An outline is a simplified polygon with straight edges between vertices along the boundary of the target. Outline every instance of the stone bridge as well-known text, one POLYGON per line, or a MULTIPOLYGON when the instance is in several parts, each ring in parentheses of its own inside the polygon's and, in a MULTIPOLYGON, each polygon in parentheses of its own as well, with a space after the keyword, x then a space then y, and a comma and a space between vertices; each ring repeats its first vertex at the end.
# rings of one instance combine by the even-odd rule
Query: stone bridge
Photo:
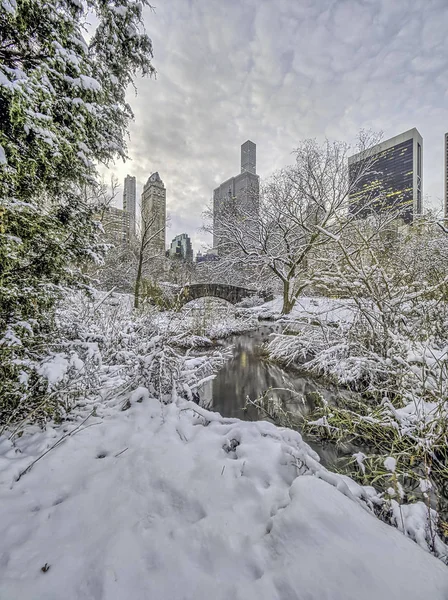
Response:
POLYGON ((265 292, 260 292, 255 290, 231 285, 211 283, 203 283, 197 284, 186 285, 183 289, 180 295, 180 300, 181 304, 185 304, 193 300, 204 297, 213 297, 228 301, 233 304, 237 304, 245 298, 258 295, 262 297, 265 301, 269 301, 273 299, 272 295, 265 292))

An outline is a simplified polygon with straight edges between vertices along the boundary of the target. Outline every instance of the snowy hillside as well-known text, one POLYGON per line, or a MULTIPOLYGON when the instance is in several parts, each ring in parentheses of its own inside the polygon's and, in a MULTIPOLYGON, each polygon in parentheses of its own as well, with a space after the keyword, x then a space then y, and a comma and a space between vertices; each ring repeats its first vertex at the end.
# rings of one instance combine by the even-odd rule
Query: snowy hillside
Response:
POLYGON ((80 426, 85 418, 57 429, 24 434, 15 448, 4 439, 1 445, 0 478, 0 598, 10 600, 29 598, 35 600, 127 600, 201 600, 218 599, 263 600, 373 600, 379 598, 391 600, 445 600, 448 596, 448 571, 442 563, 395 529, 374 518, 358 497, 363 489, 351 482, 350 491, 343 479, 323 469, 298 433, 277 428, 265 422, 251 423, 222 418, 191 403, 163 405, 143 394, 124 412, 117 406, 103 406, 80 426), (17 475, 71 429, 74 433, 48 453, 17 481, 17 475))

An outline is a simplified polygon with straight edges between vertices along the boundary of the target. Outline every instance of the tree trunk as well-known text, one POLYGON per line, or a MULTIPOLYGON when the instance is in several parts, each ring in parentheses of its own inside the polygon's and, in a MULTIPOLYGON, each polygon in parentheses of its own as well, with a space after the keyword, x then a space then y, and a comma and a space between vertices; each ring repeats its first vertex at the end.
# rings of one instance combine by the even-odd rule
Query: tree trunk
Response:
POLYGON ((134 307, 135 309, 139 308, 139 297, 141 281, 142 273, 143 256, 143 252, 142 250, 140 251, 139 260, 137 274, 136 278, 134 296, 134 307))
POLYGON ((283 282, 283 301, 282 314, 289 314, 291 311, 294 305, 295 301, 293 300, 291 301, 289 297, 290 284, 289 280, 283 282))

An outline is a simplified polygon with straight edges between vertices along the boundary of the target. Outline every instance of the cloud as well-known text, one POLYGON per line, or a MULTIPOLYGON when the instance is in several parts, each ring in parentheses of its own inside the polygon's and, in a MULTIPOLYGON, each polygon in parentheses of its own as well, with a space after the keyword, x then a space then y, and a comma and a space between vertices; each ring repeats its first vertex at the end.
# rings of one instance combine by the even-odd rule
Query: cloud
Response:
POLYGON ((200 231, 203 210, 212 197, 213 189, 222 181, 238 173, 240 145, 248 138, 257 144, 258 172, 262 178, 291 162, 291 152, 301 139, 309 137, 338 139, 352 142, 361 128, 382 130, 386 139, 415 126, 424 137, 424 193, 431 195, 433 204, 443 195, 443 135, 448 129, 448 36, 448 3, 444 0, 318 0, 227 0, 161 0, 154 11, 146 10, 145 25, 153 40, 157 79, 137 81, 138 95, 129 91, 129 101, 135 113, 135 120, 130 129, 129 154, 133 161, 116 165, 113 170, 121 182, 127 173, 137 176, 140 188, 152 172, 158 170, 167 188, 167 206, 172 218, 167 240, 185 231, 192 237, 195 251, 210 238, 200 231))

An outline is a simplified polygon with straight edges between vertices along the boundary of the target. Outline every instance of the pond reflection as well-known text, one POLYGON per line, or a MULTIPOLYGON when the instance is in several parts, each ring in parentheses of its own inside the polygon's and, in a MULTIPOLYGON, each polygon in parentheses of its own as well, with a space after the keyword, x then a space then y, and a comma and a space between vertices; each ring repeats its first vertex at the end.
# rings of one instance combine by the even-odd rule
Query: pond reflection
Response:
MULTIPOLYGON (((253 400, 261 396, 270 388, 269 397, 280 400, 284 409, 299 417, 304 417, 310 414, 315 408, 314 400, 316 391, 330 402, 342 393, 335 388, 331 389, 319 383, 316 379, 304 376, 293 370, 286 370, 263 359, 260 353, 260 348, 274 330, 274 326, 264 326, 253 332, 228 339, 233 348, 233 356, 217 374, 215 379, 207 382, 200 391, 200 404, 206 408, 219 412, 222 416, 239 418, 245 420, 255 420, 266 419, 265 415, 254 406, 249 405, 248 409, 244 410, 247 396, 253 400)), ((332 444, 315 442, 306 440, 320 455, 323 463, 329 466, 342 456, 350 455, 359 449, 351 446, 336 447, 332 444)))

